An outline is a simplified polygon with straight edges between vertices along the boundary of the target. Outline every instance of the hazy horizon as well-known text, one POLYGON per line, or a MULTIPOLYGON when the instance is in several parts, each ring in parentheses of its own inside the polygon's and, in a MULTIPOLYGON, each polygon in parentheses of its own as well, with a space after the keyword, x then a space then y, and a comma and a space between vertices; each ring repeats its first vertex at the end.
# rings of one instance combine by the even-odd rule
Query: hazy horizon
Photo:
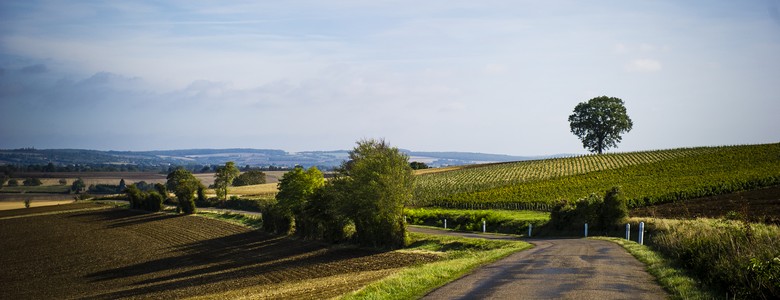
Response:
POLYGON ((777 143, 780 136, 780 0, 755 0, 751 1, 594 1, 585 3, 572 1, 425 1, 363 1, 258 3, 251 1, 220 3, 171 2, 0 1, 0 148, 79 149, 130 151, 243 148, 284 150, 289 152, 346 150, 362 138, 384 138, 396 148, 434 152, 455 151, 527 156, 588 153, 569 129, 567 118, 577 103, 604 95, 623 99, 635 127, 611 153, 687 147, 777 143))

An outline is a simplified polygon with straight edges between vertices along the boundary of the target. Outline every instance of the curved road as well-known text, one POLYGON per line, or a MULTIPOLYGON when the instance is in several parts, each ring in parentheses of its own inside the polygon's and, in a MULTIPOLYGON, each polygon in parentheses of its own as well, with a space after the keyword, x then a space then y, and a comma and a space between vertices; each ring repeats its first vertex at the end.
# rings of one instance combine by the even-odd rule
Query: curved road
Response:
MULTIPOLYGON (((668 295, 645 270, 645 265, 638 261, 619 245, 606 241, 583 239, 533 239, 527 241, 535 245, 534 248, 516 253, 496 262, 481 268, 428 294, 424 299, 661 299, 668 298, 668 295)), ((418 232, 457 235, 465 234, 423 228, 409 227, 410 231, 418 232)), ((472 234, 466 233, 470 237, 476 236, 487 237, 491 235, 472 234)), ((506 236, 491 236, 506 239, 506 236)))

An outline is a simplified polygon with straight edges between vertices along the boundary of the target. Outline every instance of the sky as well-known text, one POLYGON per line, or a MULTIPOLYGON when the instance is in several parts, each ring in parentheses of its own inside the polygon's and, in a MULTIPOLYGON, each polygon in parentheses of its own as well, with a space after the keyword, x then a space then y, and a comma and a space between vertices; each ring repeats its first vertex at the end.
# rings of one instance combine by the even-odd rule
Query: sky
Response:
POLYGON ((456 151, 522 155, 586 153, 579 139, 570 132, 568 117, 578 103, 603 95, 622 99, 635 126, 611 152, 706 146, 780 142, 780 0, 706 1, 286 1, 70 1, 0 0, 0 148, 70 148, 108 150, 154 150, 204 148, 257 148, 295 151, 351 149, 360 138, 383 138, 396 147, 418 151, 456 151))

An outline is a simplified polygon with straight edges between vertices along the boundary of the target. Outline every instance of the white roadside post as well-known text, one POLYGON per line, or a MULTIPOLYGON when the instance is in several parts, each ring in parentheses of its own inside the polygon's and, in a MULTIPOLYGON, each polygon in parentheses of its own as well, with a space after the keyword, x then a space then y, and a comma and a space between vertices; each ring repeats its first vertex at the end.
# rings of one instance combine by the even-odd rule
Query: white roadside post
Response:
POLYGON ((531 224, 529 224, 528 229, 528 237, 530 238, 532 235, 532 229, 533 225, 531 224))
POLYGON ((483 233, 487 232, 486 231, 486 222, 487 221, 483 220, 483 227, 482 225, 483 233))
POLYGON ((447 219, 444 219, 444 228, 447 229, 447 219))
POLYGON ((585 223, 584 228, 584 236, 587 237, 588 237, 588 223, 585 223))
POLYGON ((639 227, 638 243, 641 245, 643 245, 644 229, 644 222, 640 222, 639 227))
POLYGON ((630 223, 628 223, 627 222, 625 231, 626 239, 626 240, 630 240, 630 223))

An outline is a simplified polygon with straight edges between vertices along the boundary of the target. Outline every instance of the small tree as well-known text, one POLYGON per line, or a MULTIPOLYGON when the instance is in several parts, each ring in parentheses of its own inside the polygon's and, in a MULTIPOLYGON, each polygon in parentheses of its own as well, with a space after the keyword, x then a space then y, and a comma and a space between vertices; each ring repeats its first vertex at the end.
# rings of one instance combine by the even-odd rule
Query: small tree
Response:
POLYGON ((617 143, 622 140, 621 134, 629 132, 633 128, 633 123, 627 114, 626 109, 622 100, 614 97, 601 96, 592 99, 587 102, 580 103, 575 107, 574 112, 568 119, 570 123, 571 132, 581 139, 584 147, 588 150, 600 154, 612 147, 617 147, 617 143))
POLYGON ((67 180, 63 178, 64 179, 59 179, 58 183, 61 185, 67 185, 67 180))
POLYGON ((80 178, 79 178, 73 182, 71 186, 71 191, 75 193, 79 193, 83 191, 86 187, 86 185, 84 181, 80 178))
POLYGON ((122 193, 127 186, 124 179, 121 179, 118 186, 117 191, 118 193, 122 193))
POLYGON ((228 188, 232 183, 235 178, 239 176, 240 172, 238 168, 236 168, 234 162, 230 161, 225 164, 225 166, 221 166, 217 168, 215 175, 214 187, 218 198, 223 201, 227 200, 228 188))
POLYGON ((7 186, 11 187, 15 187, 18 186, 18 180, 16 179, 9 179, 7 185, 7 186))
POLYGON ((198 189, 204 185, 190 172, 182 168, 178 168, 167 175, 167 186, 176 196, 179 203, 180 211, 186 214, 190 214, 195 213, 196 210, 194 200, 194 194, 198 189))

